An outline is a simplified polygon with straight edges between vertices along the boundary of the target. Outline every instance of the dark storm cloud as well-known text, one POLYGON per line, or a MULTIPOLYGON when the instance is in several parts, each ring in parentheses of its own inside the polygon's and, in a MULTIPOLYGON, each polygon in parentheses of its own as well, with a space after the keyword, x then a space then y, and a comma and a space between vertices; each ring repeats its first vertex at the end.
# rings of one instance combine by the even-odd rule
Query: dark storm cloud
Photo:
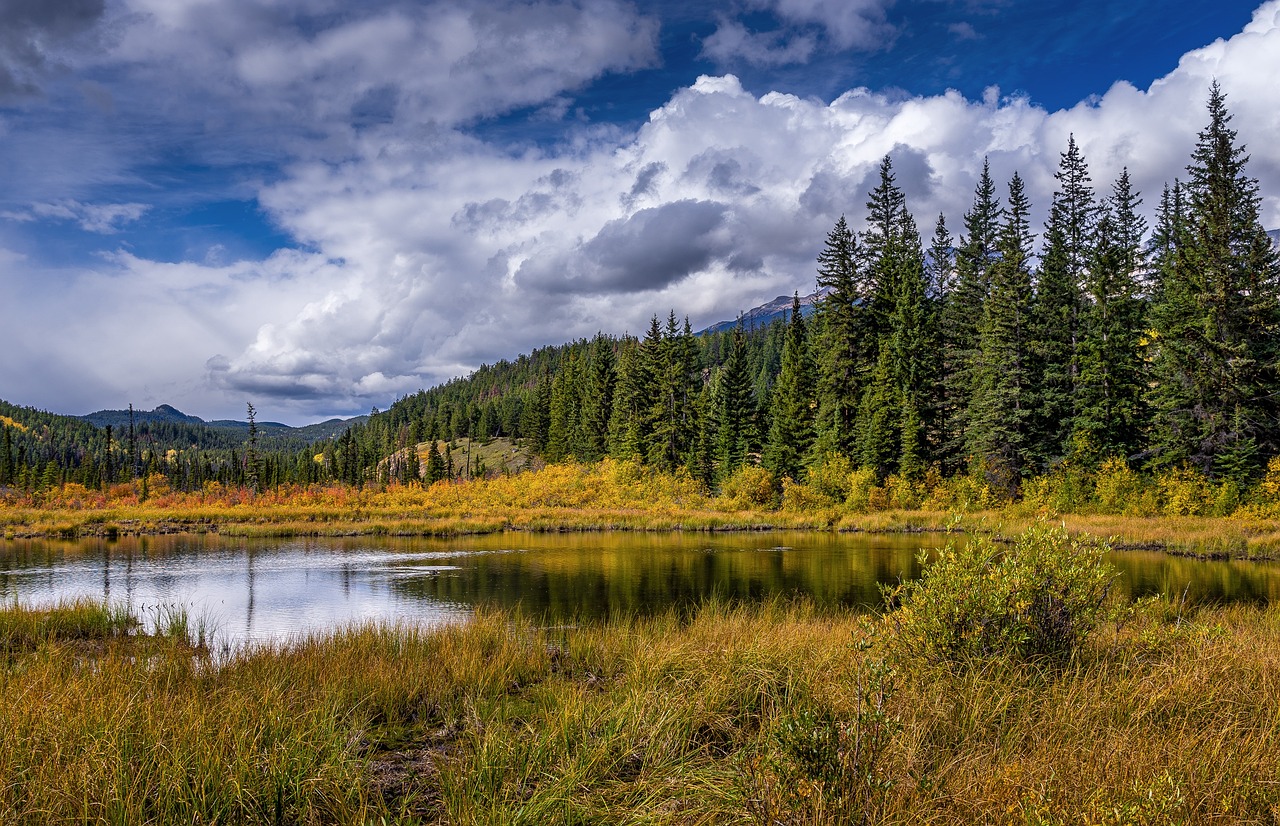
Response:
POLYGON ((39 94, 39 81, 46 72, 60 63, 58 52, 68 41, 92 28, 104 16, 105 0, 5 0, 0 5, 0 98, 39 94))
POLYGON ((729 252, 735 244, 721 232, 728 207, 724 204, 710 201, 682 200, 639 211, 629 217, 608 222, 596 236, 569 255, 536 256, 522 265, 517 275, 518 282, 553 293, 608 294, 658 290, 704 269, 715 259, 729 252))

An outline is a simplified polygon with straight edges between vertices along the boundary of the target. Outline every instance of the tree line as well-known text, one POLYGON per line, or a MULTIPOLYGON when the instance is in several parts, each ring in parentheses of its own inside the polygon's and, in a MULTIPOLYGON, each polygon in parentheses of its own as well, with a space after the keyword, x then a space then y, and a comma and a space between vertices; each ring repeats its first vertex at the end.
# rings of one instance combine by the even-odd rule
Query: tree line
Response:
MULTIPOLYGON (((1280 451, 1280 259, 1260 220, 1261 197, 1217 83, 1185 175, 1164 187, 1150 228, 1127 170, 1099 192, 1074 136, 1061 154, 1044 231, 1033 233, 1024 181, 1016 172, 999 191, 985 162, 957 236, 939 214, 926 246, 886 156, 867 202, 865 226, 856 231, 841 217, 827 234, 817 259, 817 284, 823 295, 810 318, 795 299, 789 321, 697 335, 675 313, 653 318, 643 336, 598 336, 531 352, 404 398, 333 439, 310 445, 203 444, 190 433, 147 431, 145 442, 78 422, 62 428, 2 425, 0 487, 79 481, 93 487, 158 471, 180 490, 204 484, 369 483, 433 481, 462 473, 448 450, 455 439, 510 438, 544 462, 626 458, 717 486, 745 465, 762 465, 777 479, 799 479, 835 455, 884 477, 976 473, 995 489, 1012 495, 1023 480, 1068 465, 1090 469, 1111 458, 1155 471, 1189 465, 1210 478, 1248 482, 1280 451)), ((39 420, 29 408, 3 407, 9 422, 39 420)))
POLYGON ((1280 450, 1280 299, 1280 260, 1260 221, 1260 196, 1219 86, 1212 85, 1207 120, 1183 177, 1165 185, 1149 232, 1127 169, 1099 193, 1074 136, 1061 155, 1047 221, 1039 238, 1030 225, 1031 204, 1017 172, 1000 195, 985 163, 957 238, 939 214, 926 247, 887 156, 868 199, 866 225, 856 233, 842 217, 828 234, 818 258, 817 283, 825 294, 813 319, 804 318, 797 298, 788 324, 698 337, 671 312, 664 323, 655 316, 643 338, 602 336, 541 353, 512 370, 493 370, 399 402, 388 412, 410 435, 519 436, 548 461, 627 457, 671 472, 681 468, 713 486, 749 462, 798 480, 826 457, 840 455, 882 477, 977 473, 996 489, 1013 494, 1024 479, 1068 465, 1089 468, 1113 457, 1152 471, 1189 465, 1210 478, 1247 482, 1280 450))

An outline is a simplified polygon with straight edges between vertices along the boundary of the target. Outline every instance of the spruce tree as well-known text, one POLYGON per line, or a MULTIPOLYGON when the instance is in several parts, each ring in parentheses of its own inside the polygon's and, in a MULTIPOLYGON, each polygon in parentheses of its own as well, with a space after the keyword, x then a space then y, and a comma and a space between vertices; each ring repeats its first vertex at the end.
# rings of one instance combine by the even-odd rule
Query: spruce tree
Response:
POLYGON ((732 345, 727 359, 719 372, 717 406, 719 475, 723 479, 730 475, 746 461, 749 443, 753 403, 747 369, 746 341, 741 322, 734 329, 732 336, 732 345))
POLYGON ((949 414, 944 426, 943 453, 948 463, 944 468, 953 472, 961 467, 969 448, 968 435, 976 374, 980 356, 979 330, 984 314, 985 304, 991 289, 991 267, 997 257, 996 249, 1002 214, 988 162, 984 160, 982 172, 975 189, 972 207, 964 216, 965 232, 955 253, 956 284, 954 294, 947 299, 941 321, 943 341, 944 408, 949 414))
POLYGON ((258 432, 256 422, 256 411, 252 403, 247 403, 248 436, 245 455, 245 482, 251 492, 257 493, 259 488, 259 477, 258 432))
POLYGON ((952 380, 948 371, 954 367, 955 344, 949 340, 945 320, 949 317, 951 303, 955 299, 956 277, 954 240, 946 224, 945 216, 939 213, 926 258, 928 323, 934 334, 933 366, 936 372, 935 385, 933 389, 935 401, 930 420, 926 422, 927 438, 933 446, 935 459, 943 468, 955 468, 959 458, 952 452, 955 446, 948 436, 948 426, 955 418, 954 400, 946 390, 952 380))
POLYGON ((610 419, 612 412, 614 391, 617 378, 616 371, 616 361, 611 343, 602 333, 598 333, 592 344, 585 391, 582 401, 582 458, 588 461, 597 461, 608 453, 610 419))
MULTIPOLYGON (((869 195, 867 203, 867 228, 863 233, 862 255, 865 261, 868 299, 865 328, 868 339, 874 343, 878 351, 879 342, 889 334, 890 317, 895 303, 902 250, 902 220, 906 213, 905 196, 897 185, 890 156, 886 155, 881 162, 879 170, 879 182, 869 195)), ((873 354, 870 361, 876 360, 873 354)))
POLYGON ((970 455, 994 487, 1009 495, 1015 492, 1028 463, 1028 429, 1033 403, 1032 378, 1029 374, 1030 350, 1029 328, 1032 294, 1029 262, 1033 237, 1028 224, 1029 205, 1020 176, 1015 173, 1009 185, 1009 201, 997 244, 998 260, 991 265, 991 293, 987 300, 979 330, 978 354, 968 415, 967 443, 970 455))
POLYGON ((867 344, 864 340, 864 281, 858 267, 859 251, 855 238, 842 215, 828 236, 818 259, 817 285, 827 292, 818 305, 818 416, 817 427, 818 449, 820 453, 834 452, 850 457, 854 455, 858 429, 857 414, 862 392, 862 375, 868 363, 867 344))
POLYGON ((446 472, 444 460, 439 450, 436 440, 432 437, 429 444, 425 477, 425 481, 428 485, 440 480, 446 478, 446 472))
POLYGON ((1146 260, 1142 246, 1146 223, 1136 211, 1142 200, 1132 191, 1127 168, 1114 185, 1112 197, 1099 213, 1092 256, 1087 268, 1085 299, 1082 318, 1073 443, 1079 458, 1087 461, 1115 456, 1128 457, 1137 452, 1146 415, 1144 399, 1146 374, 1141 343, 1145 330, 1145 310, 1139 279, 1146 260))
POLYGON ((941 366, 938 348, 938 321, 934 312, 935 306, 929 295, 930 277, 914 220, 904 208, 900 216, 894 298, 886 347, 894 379, 897 399, 895 430, 898 436, 897 454, 894 463, 899 474, 909 479, 918 478, 934 457, 936 445, 930 438, 938 410, 942 404, 940 381, 941 366))
POLYGON ((1185 186, 1186 214, 1171 265, 1161 272, 1160 299, 1150 313, 1155 334, 1152 438, 1156 464, 1166 466, 1188 461, 1208 474, 1242 480, 1256 472, 1264 455, 1274 455, 1279 444, 1277 360, 1280 356, 1280 261, 1259 220, 1260 199, 1257 181, 1244 173, 1248 158, 1236 138, 1220 87, 1215 81, 1209 94, 1209 124, 1200 132, 1185 186))
POLYGON ((654 350, 650 368, 655 380, 655 393, 652 403, 653 436, 649 451, 649 460, 660 469, 670 472, 687 462, 696 437, 693 405, 696 379, 699 375, 696 345, 686 319, 683 331, 677 326, 674 309, 668 317, 666 329, 654 350))
POLYGON ((548 419, 547 439, 543 454, 548 462, 558 462, 575 457, 579 442, 580 426, 580 383, 578 354, 572 350, 552 377, 548 419))
POLYGON ((792 310, 782 355, 781 367, 771 396, 771 425, 762 464, 778 478, 788 477, 799 480, 802 476, 805 462, 814 440, 814 407, 813 403, 814 371, 808 345, 807 325, 803 316, 797 291, 793 296, 792 310))
POLYGON ((1042 470, 1067 454, 1075 403, 1075 389, 1079 368, 1077 361, 1080 331, 1081 292, 1093 254, 1092 250, 1098 208, 1089 185, 1091 180, 1085 161, 1072 135, 1055 174, 1059 186, 1054 194, 1045 236, 1045 246, 1037 286, 1031 332, 1033 343, 1031 375, 1038 376, 1034 413, 1030 422, 1032 454, 1042 470))
POLYGON ((647 445, 649 407, 654 390, 651 378, 639 344, 634 338, 627 338, 618 351, 618 378, 610 427, 610 454, 619 459, 640 460, 644 458, 647 445))

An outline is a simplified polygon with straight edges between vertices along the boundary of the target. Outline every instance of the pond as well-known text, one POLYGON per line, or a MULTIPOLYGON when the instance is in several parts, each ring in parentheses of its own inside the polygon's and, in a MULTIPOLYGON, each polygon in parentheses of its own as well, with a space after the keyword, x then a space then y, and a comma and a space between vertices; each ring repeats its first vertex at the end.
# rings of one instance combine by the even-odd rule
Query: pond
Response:
MULTIPOLYGON (((881 585, 920 575, 919 550, 941 547, 948 537, 937 534, 884 535, 774 532, 713 534, 673 533, 513 533, 444 539, 335 538, 279 540, 241 539, 204 535, 50 541, 0 541, 0 602, 40 605, 84 597, 128 605, 148 623, 178 608, 211 630, 219 643, 282 641, 296 634, 334 629, 358 621, 441 623, 460 621, 480 606, 516 608, 545 622, 564 623, 626 615, 642 615, 696 603, 714 595, 727 600, 756 600, 803 595, 819 604, 878 609, 881 585)), ((1280 565, 1273 563, 1202 561, 1149 552, 1116 552, 1111 559, 1121 573, 1117 586, 1127 596, 1165 594, 1197 602, 1266 604, 1280 598, 1280 565)))

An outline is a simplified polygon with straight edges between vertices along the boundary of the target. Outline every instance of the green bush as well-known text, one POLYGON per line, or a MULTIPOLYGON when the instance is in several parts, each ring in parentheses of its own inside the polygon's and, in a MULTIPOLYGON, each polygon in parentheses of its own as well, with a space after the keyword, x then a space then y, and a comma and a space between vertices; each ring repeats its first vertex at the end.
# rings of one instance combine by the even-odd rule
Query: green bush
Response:
POLYGON ((978 659, 1000 656, 1058 660, 1068 658, 1103 617, 1104 605, 1116 572, 1104 558, 1108 547, 1094 540, 1071 538, 1064 528, 1037 524, 1006 546, 984 536, 972 536, 959 543, 949 543, 926 568, 920 580, 905 583, 887 594, 890 604, 899 606, 887 616, 895 632, 890 641, 907 655, 931 662, 961 665, 978 659))

